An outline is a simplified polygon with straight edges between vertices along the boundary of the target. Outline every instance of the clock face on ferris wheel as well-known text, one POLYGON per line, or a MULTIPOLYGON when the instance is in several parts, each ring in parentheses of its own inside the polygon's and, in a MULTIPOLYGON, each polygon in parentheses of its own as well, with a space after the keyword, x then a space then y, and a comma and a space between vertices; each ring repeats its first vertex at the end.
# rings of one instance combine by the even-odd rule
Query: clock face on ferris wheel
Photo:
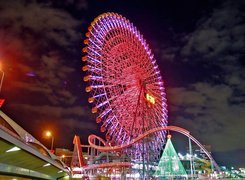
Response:
MULTIPOLYGON (((101 126, 101 132, 106 132, 106 139, 108 144, 121 145, 128 143, 150 129, 167 125, 167 117, 166 100, 162 78, 156 61, 148 45, 134 25, 125 18, 118 14, 114 13, 105 13, 94 19, 86 34, 87 39, 83 41, 86 45, 82 51, 87 54, 81 58, 87 63, 82 69, 88 73, 83 80, 89 83, 85 90, 90 93, 90 97, 88 101, 93 104, 92 112, 98 114, 96 120, 101 126)), ((165 142, 165 132, 160 131, 153 134, 144 140, 136 143, 130 148, 124 150, 132 160, 142 160, 142 158, 149 160, 157 159, 165 142), (148 151, 147 155, 142 156, 143 151, 148 151)))

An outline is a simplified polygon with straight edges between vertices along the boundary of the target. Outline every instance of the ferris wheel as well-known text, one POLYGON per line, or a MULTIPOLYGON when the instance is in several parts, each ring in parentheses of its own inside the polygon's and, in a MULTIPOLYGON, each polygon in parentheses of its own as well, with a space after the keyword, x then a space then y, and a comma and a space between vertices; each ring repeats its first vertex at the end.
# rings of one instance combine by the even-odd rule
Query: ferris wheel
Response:
MULTIPOLYGON (((83 80, 89 84, 86 88, 86 92, 90 92, 89 103, 93 103, 92 113, 97 113, 96 122, 101 125, 100 131, 105 133, 106 141, 108 146, 118 145, 119 146, 128 143, 148 130, 158 127, 162 127, 167 125, 167 117, 166 98, 163 83, 158 66, 148 45, 134 25, 125 18, 118 14, 114 13, 105 13, 94 19, 86 34, 87 39, 84 40, 85 47, 81 50, 87 54, 81 58, 86 64, 82 69, 88 73, 83 80)), ((150 137, 134 144, 131 147, 124 150, 130 159, 136 161, 144 159, 147 160, 158 160, 160 152, 165 142, 165 132, 156 132, 150 137)))

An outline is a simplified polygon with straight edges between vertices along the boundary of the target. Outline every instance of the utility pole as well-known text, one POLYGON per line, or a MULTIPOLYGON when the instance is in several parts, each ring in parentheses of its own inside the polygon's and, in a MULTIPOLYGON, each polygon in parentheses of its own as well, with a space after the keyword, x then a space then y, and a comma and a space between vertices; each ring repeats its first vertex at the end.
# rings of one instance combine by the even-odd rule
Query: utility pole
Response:
POLYGON ((1 91, 3 82, 4 76, 5 75, 3 70, 2 69, 2 64, 0 62, 0 71, 2 74, 2 75, 0 83, 0 93, 1 91))
POLYGON ((190 165, 191 175, 191 179, 195 178, 193 176, 193 162, 192 158, 193 158, 192 150, 191 139, 189 138, 188 137, 189 141, 189 146, 190 160, 190 165))

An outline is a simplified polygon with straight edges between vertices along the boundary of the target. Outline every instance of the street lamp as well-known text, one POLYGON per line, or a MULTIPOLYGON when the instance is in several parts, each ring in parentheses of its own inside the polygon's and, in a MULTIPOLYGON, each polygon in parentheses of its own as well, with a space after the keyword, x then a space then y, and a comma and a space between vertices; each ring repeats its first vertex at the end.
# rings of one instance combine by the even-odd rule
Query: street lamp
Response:
POLYGON ((46 131, 46 135, 45 133, 46 137, 50 138, 51 136, 51 152, 53 150, 54 138, 54 137, 50 131, 46 131))
MULTIPOLYGON (((2 69, 2 65, 0 61, 0 71, 2 74, 0 82, 0 93, 1 91, 4 77, 4 71, 2 69)), ((5 100, 6 99, 0 99, 0 108, 1 108, 5 100)))
POLYGON ((2 64, 0 62, 0 71, 2 74, 1 80, 0 83, 0 93, 1 91, 4 77, 4 71, 2 69, 2 64))

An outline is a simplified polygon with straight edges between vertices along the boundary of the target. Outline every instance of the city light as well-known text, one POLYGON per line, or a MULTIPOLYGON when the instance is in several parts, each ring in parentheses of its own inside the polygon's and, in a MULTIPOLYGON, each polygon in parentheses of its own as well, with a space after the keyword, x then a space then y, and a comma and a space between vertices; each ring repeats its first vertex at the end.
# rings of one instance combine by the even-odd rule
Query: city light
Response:
POLYGON ((15 147, 12 148, 6 151, 7 152, 12 152, 22 150, 20 148, 15 146, 15 147))
POLYGON ((49 163, 45 164, 42 166, 45 167, 52 165, 49 163))
POLYGON ((50 150, 52 151, 53 149, 54 141, 54 137, 52 133, 50 133, 52 132, 48 130, 47 132, 46 130, 46 134, 45 132, 46 137, 50 138, 51 136, 51 146, 50 150))
POLYGON ((184 157, 181 153, 178 153, 178 157, 179 156, 181 160, 185 158, 184 157))
POLYGON ((49 130, 48 132, 47 130, 46 135, 48 137, 52 136, 52 134, 49 130))

